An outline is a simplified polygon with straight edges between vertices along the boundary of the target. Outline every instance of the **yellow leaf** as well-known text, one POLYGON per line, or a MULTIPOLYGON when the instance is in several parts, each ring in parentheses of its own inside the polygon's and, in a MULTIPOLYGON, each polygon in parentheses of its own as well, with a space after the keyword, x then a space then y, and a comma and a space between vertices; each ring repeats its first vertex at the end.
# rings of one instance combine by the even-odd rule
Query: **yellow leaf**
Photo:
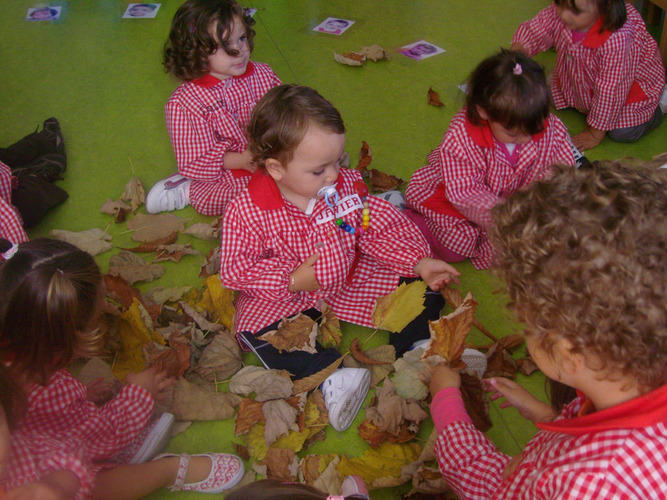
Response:
MULTIPOLYGON (((302 449, 306 440, 321 430, 321 427, 307 427, 302 431, 291 431, 287 434, 282 436, 274 443, 269 448, 291 449, 296 453, 302 449)), ((258 423, 253 426, 247 434, 248 444, 248 449, 250 456, 258 461, 262 460, 266 457, 269 447, 266 443, 265 438, 265 423, 258 423)))
POLYGON ((416 443, 395 444, 386 441, 375 448, 369 448, 360 456, 356 458, 350 458, 343 455, 337 469, 342 477, 356 474, 361 476, 369 487, 394 486, 405 483, 411 477, 406 474, 401 474, 402 467, 417 460, 421 452, 421 446, 416 443))
POLYGON ((117 356, 113 366, 113 373, 119 380, 124 380, 127 374, 131 372, 140 372, 146 368, 144 356, 142 349, 145 344, 152 341, 165 346, 165 342, 162 337, 151 330, 146 324, 149 317, 144 308, 138 300, 134 298, 132 304, 126 311, 121 314, 120 328, 121 348, 117 356))
POLYGON ((212 306, 212 311, 211 309, 213 321, 220 323, 229 331, 234 331, 233 324, 236 311, 234 305, 234 291, 226 288, 222 286, 219 276, 216 274, 205 279, 206 289, 210 295, 212 306))
POLYGON ((328 305, 324 304, 322 310, 322 319, 319 327, 320 343, 326 347, 336 346, 340 345, 342 333, 339 320, 333 311, 328 305))
POLYGON ((415 318, 424 310, 424 294, 426 291, 426 284, 422 279, 408 284, 404 283, 397 287, 395 291, 390 294, 378 299, 373 313, 373 321, 377 328, 393 332, 400 332, 415 318))

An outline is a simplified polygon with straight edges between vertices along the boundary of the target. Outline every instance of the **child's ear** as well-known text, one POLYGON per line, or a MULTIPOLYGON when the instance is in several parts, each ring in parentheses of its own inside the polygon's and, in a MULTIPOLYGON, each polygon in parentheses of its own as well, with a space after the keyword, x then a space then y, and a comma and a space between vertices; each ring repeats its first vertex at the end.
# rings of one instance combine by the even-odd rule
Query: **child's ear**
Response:
POLYGON ((277 182, 281 181, 285 174, 285 169, 280 162, 276 159, 272 158, 265 159, 265 168, 268 174, 277 182))
POLYGON ((488 115, 483 108, 482 108, 478 105, 476 105, 476 109, 477 113, 482 120, 487 120, 488 122, 488 115))
POLYGON ((572 344, 569 340, 561 338, 558 342, 557 349, 559 350, 558 357, 563 372, 569 375, 574 375, 581 372, 582 369, 586 368, 585 356, 579 352, 575 352, 572 344))

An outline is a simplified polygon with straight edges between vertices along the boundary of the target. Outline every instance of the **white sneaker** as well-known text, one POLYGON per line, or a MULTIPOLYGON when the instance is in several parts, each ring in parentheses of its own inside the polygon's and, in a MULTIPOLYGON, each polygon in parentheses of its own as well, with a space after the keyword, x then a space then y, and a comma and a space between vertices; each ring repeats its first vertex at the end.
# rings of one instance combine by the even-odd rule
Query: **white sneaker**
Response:
POLYGON ((322 383, 321 388, 323 394, 331 425, 338 431, 343 431, 350 427, 360 408, 369 390, 371 376, 369 370, 362 368, 339 368, 322 383))
POLYGON ((384 199, 390 203, 399 210, 404 210, 406 207, 406 201, 405 197, 401 191, 395 190, 391 190, 383 193, 375 194, 376 197, 384 199))
POLYGON ((137 464, 144 463, 152 459, 164 449, 171 437, 171 431, 175 423, 175 418, 173 414, 165 412, 160 417, 152 419, 137 436, 134 441, 109 461, 119 464, 137 464))
POLYGON ((461 356, 461 360, 465 363, 467 370, 472 371, 482 377, 486 371, 487 367, 487 359, 484 353, 476 350, 467 348, 463 352, 461 356))
POLYGON ((147 212, 151 214, 156 214, 161 212, 182 209, 190 204, 189 192, 192 181, 178 174, 175 174, 155 184, 151 189, 146 197, 145 204, 147 212))

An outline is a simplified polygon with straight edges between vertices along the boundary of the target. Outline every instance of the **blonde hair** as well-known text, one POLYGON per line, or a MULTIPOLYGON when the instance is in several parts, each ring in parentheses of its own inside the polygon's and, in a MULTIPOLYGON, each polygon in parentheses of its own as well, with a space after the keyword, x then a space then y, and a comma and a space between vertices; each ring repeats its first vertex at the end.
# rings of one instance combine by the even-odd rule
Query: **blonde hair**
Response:
POLYGON ((667 259, 667 171, 644 166, 629 167, 622 162, 596 163, 591 168, 578 170, 567 166, 555 166, 549 179, 535 183, 526 190, 518 192, 494 209, 495 224, 490 233, 496 250, 496 269, 505 280, 510 299, 510 306, 527 326, 526 334, 534 336, 548 353, 555 338, 563 337, 571 342, 575 351, 599 360, 594 368, 607 378, 632 376, 643 393, 665 384, 667 376, 667 325, 666 306, 667 276, 665 266, 667 259))

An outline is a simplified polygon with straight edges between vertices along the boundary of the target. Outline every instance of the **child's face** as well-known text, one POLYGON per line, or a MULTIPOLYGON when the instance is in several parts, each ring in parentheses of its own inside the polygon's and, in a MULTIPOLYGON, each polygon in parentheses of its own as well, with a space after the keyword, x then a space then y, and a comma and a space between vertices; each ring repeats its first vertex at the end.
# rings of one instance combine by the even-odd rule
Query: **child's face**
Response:
POLYGON ((488 120, 489 125, 493 135, 494 135, 495 139, 502 143, 509 144, 511 143, 520 145, 528 143, 531 139, 531 135, 525 133, 518 129, 508 129, 506 128, 498 122, 488 120))
POLYGON ((134 17, 143 17, 151 15, 153 11, 150 7, 142 5, 135 5, 129 10, 129 14, 134 17))
MULTIPOLYGON (((239 76, 244 74, 250 57, 250 52, 244 24, 239 18, 235 17, 232 26, 231 33, 227 41, 229 47, 239 52, 237 56, 232 56, 226 53, 224 49, 220 47, 212 54, 208 56, 209 70, 209 74, 221 80, 227 79, 233 76, 239 76)), ((212 33, 214 34, 215 26, 212 26, 212 33)))
POLYGON ((346 21, 338 20, 330 20, 325 24, 324 29, 328 31, 335 31, 339 30, 344 29, 348 26, 346 21))
POLYGON ((44 9, 40 9, 33 11, 30 16, 34 19, 42 20, 46 19, 50 19, 52 16, 51 10, 47 8, 42 8, 44 9))
POLYGON ((560 18, 568 29, 578 31, 586 31, 592 27, 599 17, 599 12, 596 0, 574 0, 574 5, 578 8, 578 12, 563 6, 557 6, 557 10, 560 18))
POLYGON ((303 139, 294 152, 292 160, 288 162, 286 166, 278 166, 274 169, 267 166, 267 170, 274 179, 284 198, 301 208, 307 205, 310 200, 318 197, 318 193, 323 187, 333 185, 338 177, 340 166, 340 159, 344 152, 345 140, 345 135, 326 131, 315 125, 310 125, 303 139))
POLYGON ((526 348, 533 360, 544 374, 546 376, 554 380, 559 380, 560 378, 559 369, 555 360, 555 359, 542 349, 533 335, 525 335, 526 348))

